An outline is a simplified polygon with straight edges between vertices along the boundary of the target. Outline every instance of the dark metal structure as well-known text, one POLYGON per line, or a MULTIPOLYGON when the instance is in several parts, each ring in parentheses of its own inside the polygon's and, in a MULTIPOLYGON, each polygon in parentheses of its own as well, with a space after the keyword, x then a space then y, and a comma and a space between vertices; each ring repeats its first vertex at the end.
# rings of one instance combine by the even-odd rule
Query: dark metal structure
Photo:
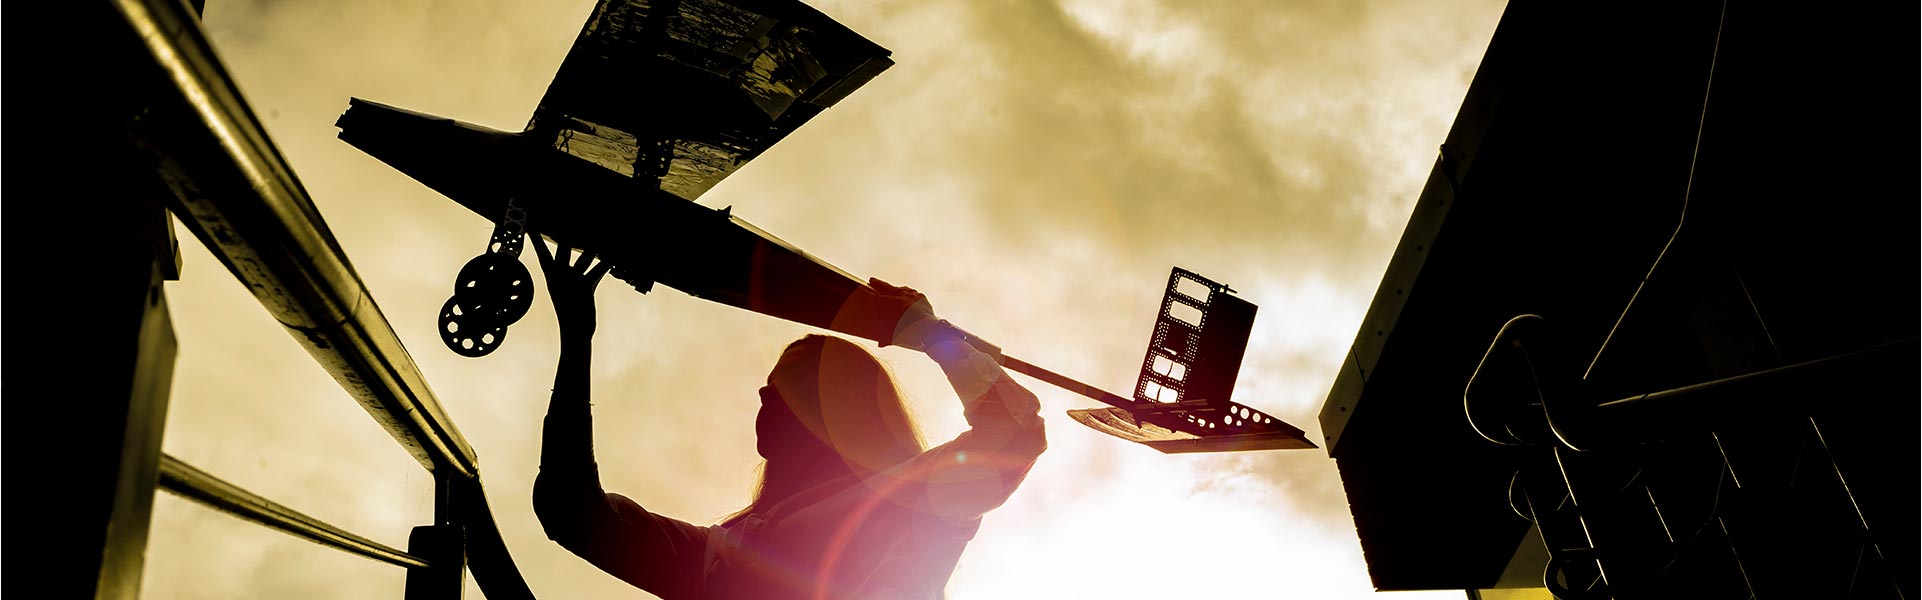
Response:
MULTIPOLYGON (((200 27, 194 5, 168 1, 122 0, 59 6, 97 38, 88 53, 63 58, 41 88, 60 92, 64 110, 89 117, 43 150, 42 175, 59 179, 82 166, 105 188, 100 202, 64 201, 12 206, 15 218, 89 224, 91 242, 74 246, 56 272, 11 272, 61 293, 53 303, 32 308, 35 318, 59 322, 66 335, 48 340, 9 367, 40 376, 8 389, 16 397, 75 398, 81 412, 56 415, 43 406, 17 405, 14 415, 34 423, 63 423, 70 457, 34 472, 35 482, 71 480, 57 502, 32 507, 31 520, 79 528, 53 537, 46 555, 59 561, 35 586, 100 598, 137 598, 154 492, 161 489, 317 543, 409 569, 406 598, 460 598, 466 565, 489 598, 532 598, 495 528, 480 482, 477 456, 445 414, 299 183, 220 64, 200 27), (181 268, 167 212, 172 212, 395 440, 435 476, 435 521, 416 528, 405 551, 386 547, 244 490, 159 452, 174 346, 162 281, 178 277, 181 268), (51 377, 79 364, 105 372, 77 377, 51 377)), ((22 323, 20 303, 8 305, 11 322, 22 323)))
POLYGON ((1516 1, 1505 12, 1320 418, 1339 470, 1374 584, 1386 590, 1544 587, 1560 598, 1913 598, 1917 596, 1918 370, 1917 150, 1911 142, 1886 143, 1887 132, 1915 130, 1914 5, 1835 6, 1699 1, 1605 4, 1516 1))
POLYGON ((553 148, 640 181, 647 186, 690 201, 892 65, 888 51, 812 8, 796 0, 682 0, 667 2, 609 0, 598 3, 527 126, 527 132, 553 148))
MULTIPOLYGON (((513 322, 526 312, 531 276, 517 259, 523 234, 529 231, 594 252, 643 294, 659 283, 697 297, 889 345, 904 314, 866 282, 754 226, 725 208, 715 210, 692 202, 706 190, 888 66, 888 51, 794 0, 690 0, 657 4, 604 0, 597 5, 525 131, 507 132, 354 98, 337 123, 342 139, 498 225, 486 251, 464 267, 440 316, 443 342, 462 356, 479 357, 498 347, 513 322)), ((1215 283, 1177 268, 1160 322, 1153 347, 1195 372, 1185 382, 1146 370, 1134 398, 1120 397, 1013 357, 957 329, 1012 369, 1110 405, 1112 409, 1071 413, 1094 429, 1171 452, 1314 448, 1300 430, 1229 399, 1255 308, 1215 283), (1185 272, 1186 281, 1212 290, 1181 297, 1172 288, 1185 272), (1184 309, 1198 313, 1187 326, 1165 313, 1184 309), (1204 319, 1220 321, 1191 347, 1204 319), (1158 381, 1154 395, 1141 392, 1151 379, 1158 381)))
MULTIPOLYGON (((339 120, 340 138, 503 227, 484 254, 513 252, 524 229, 595 251, 618 266, 612 274, 645 292, 657 282, 700 297, 813 326, 839 322, 843 331, 884 342, 893 335, 893 321, 844 313, 844 300, 865 290, 865 282, 814 258, 731 214, 694 204, 705 191, 891 65, 888 51, 797 0, 687 0, 661 3, 605 0, 598 2, 524 131, 506 132, 354 98, 339 120)), ((470 315, 455 325, 464 332, 494 332, 503 326, 478 304, 459 297, 470 315)), ((506 333, 502 328, 494 340, 449 337, 450 348, 484 355, 506 333)), ((457 293, 475 281, 462 276, 457 293)))

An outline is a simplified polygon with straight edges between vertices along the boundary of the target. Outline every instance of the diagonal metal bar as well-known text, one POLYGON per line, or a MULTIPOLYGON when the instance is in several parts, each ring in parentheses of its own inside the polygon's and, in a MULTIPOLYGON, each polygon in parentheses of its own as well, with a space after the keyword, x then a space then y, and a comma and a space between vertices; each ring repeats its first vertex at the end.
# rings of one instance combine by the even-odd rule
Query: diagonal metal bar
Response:
POLYGON ((999 362, 1006 368, 1032 377, 1065 390, 1096 400, 1117 408, 1128 409, 1138 408, 1139 401, 1117 395, 1007 355, 999 355, 999 362))
POLYGON ((178 0, 115 0, 114 7, 149 55, 131 57, 132 62, 150 61, 155 71, 132 90, 146 95, 147 110, 130 128, 133 143, 145 150, 177 197, 176 210, 187 226, 354 398, 430 471, 448 470, 464 478, 476 477, 476 454, 443 412, 418 369, 359 278, 307 194, 219 62, 198 22, 178 0))
POLYGON ((249 521, 335 549, 403 567, 428 567, 429 563, 424 559, 364 538, 272 501, 213 476, 171 456, 163 454, 160 462, 159 485, 164 490, 249 521))
POLYGON ((1766 399, 1793 397, 1795 405, 1807 401, 1809 397, 1791 393, 1837 388, 1835 381, 1859 381, 1877 374, 1900 375, 1900 366, 1913 365, 1918 346, 1918 338, 1910 337, 1847 353, 1774 368, 1600 403, 1599 407, 1606 409, 1666 405, 1671 408, 1688 402, 1706 406, 1695 410, 1727 411, 1756 410, 1770 407, 1766 399))

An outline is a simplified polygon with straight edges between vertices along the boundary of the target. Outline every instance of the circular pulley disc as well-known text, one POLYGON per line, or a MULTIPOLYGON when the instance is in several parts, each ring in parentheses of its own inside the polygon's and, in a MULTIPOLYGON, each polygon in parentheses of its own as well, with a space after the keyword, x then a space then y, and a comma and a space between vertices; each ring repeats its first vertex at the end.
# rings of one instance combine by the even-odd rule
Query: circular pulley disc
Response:
POLYGON ((533 298, 530 272, 518 259, 505 253, 489 252, 471 259, 457 275, 454 298, 466 314, 487 315, 501 326, 511 325, 524 316, 531 306, 533 298))
POLYGON ((499 347, 504 340, 508 326, 483 314, 466 311, 461 305, 457 298, 450 298, 443 306, 438 322, 440 335, 445 345, 455 353, 465 357, 476 358, 487 355, 499 347))

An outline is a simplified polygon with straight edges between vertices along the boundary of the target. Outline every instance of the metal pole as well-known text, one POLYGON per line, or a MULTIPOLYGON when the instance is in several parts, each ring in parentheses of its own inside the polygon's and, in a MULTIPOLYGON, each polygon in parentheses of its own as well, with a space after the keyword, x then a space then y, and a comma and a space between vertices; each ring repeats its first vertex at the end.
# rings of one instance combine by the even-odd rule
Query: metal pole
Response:
POLYGON ((406 577, 404 600, 458 600, 463 597, 465 567, 462 528, 455 524, 439 524, 414 527, 409 536, 409 548, 412 552, 431 558, 434 565, 428 568, 410 570, 406 577))
POLYGON ((1007 369, 1022 373, 1065 390, 1099 401, 1114 407, 1125 409, 1137 408, 1140 402, 1108 392, 1007 355, 999 355, 999 362, 1007 369))
POLYGON ((434 567, 409 571, 405 588, 404 600, 459 600, 464 592, 464 577, 466 558, 464 531, 457 517, 458 503, 464 500, 456 495, 460 483, 445 476, 436 476, 434 493, 435 515, 434 525, 416 526, 410 533, 409 550, 433 560, 434 567))
MULTIPOLYGON (((155 482, 177 346, 162 288, 163 275, 156 255, 145 256, 147 278, 135 298, 118 298, 137 302, 136 320, 102 319, 113 324, 133 324, 133 332, 121 331, 124 352, 109 353, 105 381, 111 382, 97 396, 83 389, 68 389, 87 405, 72 429, 91 431, 69 436, 65 442, 81 448, 76 455, 102 459, 92 465, 75 464, 75 470, 97 467, 86 483, 103 485, 106 495, 83 499, 83 504, 105 509, 93 515, 105 518, 90 522, 87 532, 102 535, 94 599, 133 599, 138 597, 151 521, 155 482)), ((150 205, 154 229, 164 228, 165 213, 150 205)))
POLYGON ((166 491, 258 524, 335 549, 399 566, 414 568, 430 567, 431 563, 423 557, 389 547, 344 530, 255 494, 209 474, 170 456, 163 456, 160 465, 160 485, 166 491))
POLYGON ((138 91, 152 95, 147 112, 132 127, 132 136, 174 191, 184 222, 335 379, 427 469, 474 477, 476 455, 448 418, 301 186, 216 58, 199 25, 180 2, 164 0, 116 0, 113 5, 147 56, 161 83, 138 91))

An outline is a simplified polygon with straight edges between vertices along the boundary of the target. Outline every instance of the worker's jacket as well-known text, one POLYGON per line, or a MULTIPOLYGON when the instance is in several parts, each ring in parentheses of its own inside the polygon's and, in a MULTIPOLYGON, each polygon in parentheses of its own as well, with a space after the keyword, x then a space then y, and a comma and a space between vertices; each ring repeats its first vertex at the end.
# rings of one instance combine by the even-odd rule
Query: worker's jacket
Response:
POLYGON ((535 508, 550 538, 612 575, 665 599, 776 600, 792 598, 882 600, 940 598, 963 549, 978 529, 983 514, 1005 502, 1046 446, 1036 396, 1013 382, 989 356, 971 351, 960 360, 941 362, 962 401, 970 430, 889 470, 864 478, 851 475, 811 487, 774 505, 710 526, 698 526, 648 511, 630 498, 602 490, 592 453, 588 402, 557 403, 549 412, 541 472, 535 484, 535 508))

